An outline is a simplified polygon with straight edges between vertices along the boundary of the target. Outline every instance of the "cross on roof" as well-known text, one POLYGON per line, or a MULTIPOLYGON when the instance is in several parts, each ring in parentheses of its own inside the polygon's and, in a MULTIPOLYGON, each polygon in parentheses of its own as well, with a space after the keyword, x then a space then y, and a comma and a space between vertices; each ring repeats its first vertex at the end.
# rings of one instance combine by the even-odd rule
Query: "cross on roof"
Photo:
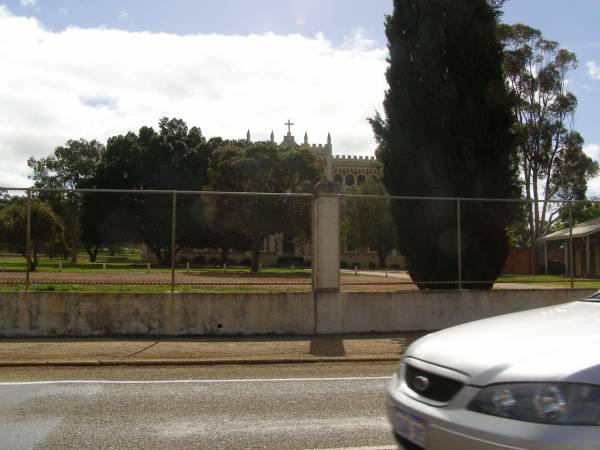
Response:
POLYGON ((289 118, 287 122, 288 123, 284 123, 288 128, 288 134, 291 134, 291 126, 295 124, 293 122, 292 124, 289 118))

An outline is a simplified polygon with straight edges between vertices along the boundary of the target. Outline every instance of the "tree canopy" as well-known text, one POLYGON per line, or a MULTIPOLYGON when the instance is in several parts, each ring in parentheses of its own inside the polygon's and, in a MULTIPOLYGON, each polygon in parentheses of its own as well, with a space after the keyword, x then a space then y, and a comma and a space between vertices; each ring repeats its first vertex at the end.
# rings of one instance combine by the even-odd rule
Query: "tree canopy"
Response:
MULTIPOLYGON (((68 140, 64 145, 56 147, 51 155, 40 159, 30 157, 27 164, 33 171, 31 177, 34 181, 34 187, 41 188, 75 189, 85 187, 94 179, 100 161, 106 150, 103 144, 95 140, 89 141, 80 138, 79 140, 68 140)), ((64 226, 64 234, 61 238, 59 243, 63 248, 65 253, 70 255, 72 263, 76 263, 82 239, 80 213, 82 202, 82 195, 72 192, 55 192, 45 191, 34 194, 48 203, 60 218, 64 226)), ((84 244, 85 249, 89 247, 84 244)))
MULTIPOLYGON (((228 143, 215 151, 212 156, 208 173, 208 185, 211 190, 235 192, 260 192, 267 193, 286 192, 295 193, 309 192, 321 176, 313 156, 308 150, 293 146, 287 149, 279 149, 271 143, 257 143, 249 144, 243 141, 228 143)), ((236 196, 219 195, 207 198, 206 217, 214 229, 237 233, 245 237, 251 244, 252 264, 250 269, 254 272, 258 271, 262 245, 265 238, 274 234, 283 233, 293 236, 300 242, 310 233, 310 203, 294 197, 236 196)))
MULTIPOLYGON (((63 227, 60 219, 48 204, 36 199, 31 199, 31 227, 30 252, 31 260, 30 269, 34 271, 38 263, 38 255, 45 246, 62 235, 63 227)), ((0 242, 4 242, 27 258, 27 199, 14 197, 0 210, 0 242)))
POLYGON ((523 211, 528 228, 528 245, 535 244, 538 238, 549 232, 561 215, 564 204, 552 205, 550 201, 584 200, 588 181, 599 173, 599 165, 583 152, 583 137, 572 128, 578 100, 568 89, 567 77, 577 66, 578 62, 575 54, 543 36, 540 30, 521 24, 499 26, 499 35, 505 46, 503 66, 508 88, 515 99, 514 112, 517 119, 513 129, 517 142, 517 160, 522 179, 523 190, 529 206, 523 211))
MULTIPOLYGON (((395 0, 393 14, 386 18, 386 32, 390 57, 386 76, 388 87, 384 101, 385 118, 377 114, 371 121, 379 146, 378 154, 384 166, 384 184, 390 194, 405 196, 508 198, 516 196, 514 177, 511 99, 506 91, 502 70, 502 48, 496 36, 498 10, 486 0, 395 0)), ((397 231, 399 249, 406 257, 412 279, 421 287, 455 288, 458 271, 457 217, 455 201, 394 201, 392 210, 397 231), (435 281, 450 281, 446 283, 431 284, 435 281)), ((508 250, 506 229, 512 220, 512 205, 496 204, 491 208, 487 204, 472 202, 461 206, 462 273, 465 280, 495 280, 502 269, 508 250)), ((492 286, 490 282, 467 284, 472 288, 492 286)))
POLYGON ((396 229, 392 218, 391 201, 387 192, 381 182, 369 178, 364 184, 350 188, 347 193, 351 195, 365 195, 370 197, 350 197, 346 199, 345 203, 342 227, 342 233, 345 243, 353 247, 366 247, 377 252, 379 263, 379 268, 385 268, 385 260, 396 244, 396 229))
MULTIPOLYGON (((151 190, 201 190, 207 181, 206 174, 212 147, 203 136, 199 128, 190 128, 180 119, 162 118, 159 122, 159 132, 150 127, 142 127, 137 134, 131 132, 109 138, 106 150, 99 164, 93 184, 95 188, 151 190)), ((173 197, 167 194, 120 194, 104 193, 86 195, 83 208, 85 229, 84 234, 89 240, 96 239, 96 246, 116 241, 144 242, 161 263, 169 265, 172 251, 171 223, 172 219, 173 197)), ((211 232, 203 225, 201 199, 197 196, 179 195, 176 202, 177 225, 175 253, 185 246, 204 247, 211 242, 211 232)))

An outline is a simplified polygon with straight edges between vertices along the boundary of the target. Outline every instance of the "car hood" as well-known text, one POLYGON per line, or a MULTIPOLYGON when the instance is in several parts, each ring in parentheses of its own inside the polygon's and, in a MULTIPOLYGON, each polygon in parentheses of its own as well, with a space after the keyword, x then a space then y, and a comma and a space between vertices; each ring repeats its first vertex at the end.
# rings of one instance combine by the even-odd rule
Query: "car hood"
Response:
POLYGON ((571 381, 600 384, 600 302, 579 301, 571 303, 510 314, 464 324, 425 336, 414 343, 407 349, 406 356, 458 371, 468 376, 470 385, 481 386, 493 383, 526 381, 571 381))

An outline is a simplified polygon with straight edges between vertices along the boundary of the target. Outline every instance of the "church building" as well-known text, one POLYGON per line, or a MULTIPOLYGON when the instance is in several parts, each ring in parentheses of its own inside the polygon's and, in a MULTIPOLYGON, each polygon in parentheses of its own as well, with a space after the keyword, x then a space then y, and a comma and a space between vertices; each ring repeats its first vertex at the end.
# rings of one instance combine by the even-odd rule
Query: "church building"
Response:
MULTIPOLYGON (((330 134, 328 134, 326 144, 309 144, 308 135, 305 131, 302 144, 296 143, 295 139, 291 132, 292 123, 288 120, 286 124, 288 131, 283 140, 278 146, 282 148, 286 148, 292 146, 299 146, 310 150, 323 169, 328 180, 336 183, 346 188, 351 186, 360 185, 364 183, 368 178, 380 179, 381 175, 382 165, 372 156, 367 156, 333 155, 332 140, 330 134)), ((271 142, 275 143, 274 135, 271 131, 271 142)), ((248 130, 247 135, 247 140, 250 141, 250 133, 248 130)))

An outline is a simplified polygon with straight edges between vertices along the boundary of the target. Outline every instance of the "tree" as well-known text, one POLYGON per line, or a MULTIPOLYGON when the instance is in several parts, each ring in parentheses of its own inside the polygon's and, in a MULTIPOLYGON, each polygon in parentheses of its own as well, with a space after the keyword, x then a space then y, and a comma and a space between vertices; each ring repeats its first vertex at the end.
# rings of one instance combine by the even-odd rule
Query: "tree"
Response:
MULTIPOLYGON (((63 227, 59 218, 48 204, 36 199, 31 199, 31 224, 30 243, 31 259, 30 269, 34 271, 38 264, 38 256, 42 248, 48 243, 57 238, 63 232, 63 227)), ((13 198, 0 212, 0 242, 6 242, 9 248, 18 252, 27 258, 27 199, 21 198, 13 198)))
MULTIPOLYGON (((281 149, 270 143, 255 143, 251 144, 242 141, 229 143, 217 149, 213 154, 208 172, 210 189, 219 191, 276 193, 291 192, 309 192, 319 179, 320 174, 312 154, 307 150, 296 147, 281 149)), ((234 196, 220 195, 207 199, 206 216, 213 227, 220 229, 224 233, 239 233, 251 242, 251 251, 252 259, 251 270, 254 274, 259 269, 261 248, 265 237, 284 232, 300 241, 308 235, 310 226, 310 209, 307 204, 301 204, 297 198, 280 196, 267 197, 261 196, 234 196)))
MULTIPOLYGON (((384 100, 385 119, 377 113, 370 121, 379 144, 378 155, 384 166, 384 185, 390 194, 404 196, 510 198, 516 195, 512 159, 514 144, 510 131, 513 123, 511 100, 506 91, 502 70, 502 47, 495 36, 499 11, 485 0, 395 0, 393 14, 385 19, 390 59, 386 75, 389 87, 384 100)), ((456 201, 394 201, 392 210, 397 232, 399 249, 406 257, 411 277, 419 287, 456 288, 458 274, 456 201)), ((463 202, 461 206, 462 275, 465 280, 486 282, 466 284, 467 288, 488 288, 501 272, 508 250, 506 230, 512 219, 514 206, 502 203, 463 202)))
POLYGON ((560 47, 557 42, 545 39, 540 31, 523 24, 499 26, 499 34, 506 47, 503 65, 507 86, 515 99, 514 111, 517 119, 513 129, 517 139, 519 169, 523 179, 523 190, 529 206, 525 209, 528 228, 528 245, 535 245, 538 238, 548 233, 561 214, 567 201, 584 199, 588 180, 597 175, 599 170, 598 164, 583 153, 583 138, 572 127, 578 99, 567 88, 567 75, 578 66, 576 55, 568 50, 560 47), (559 201, 558 205, 550 202, 559 201))
POLYGON ((593 197, 589 201, 572 203, 571 208, 571 214, 569 214, 569 208, 563 208, 559 217, 553 224, 550 230, 551 233, 563 229, 569 228, 571 221, 573 225, 591 220, 600 218, 600 199, 593 197))
POLYGON ((343 216, 342 231, 345 242, 353 247, 366 246, 378 252, 379 268, 385 268, 385 262, 387 257, 396 244, 396 231, 391 212, 391 201, 385 188, 379 181, 370 179, 361 185, 353 187, 348 190, 347 194, 358 195, 378 196, 376 197, 365 197, 347 198, 343 216))
MULTIPOLYGON (((206 183, 206 173, 212 145, 207 143, 199 128, 193 127, 189 129, 182 119, 161 118, 158 133, 152 127, 142 127, 137 135, 133 132, 109 138, 106 151, 98 167, 92 187, 145 190, 201 190, 206 183)), ((100 242, 143 242, 163 265, 170 265, 172 250, 176 253, 184 246, 204 247, 211 242, 212 235, 203 223, 201 196, 177 195, 176 218, 177 223, 175 249, 172 248, 172 217, 173 197, 169 194, 120 194, 104 193, 85 197, 90 202, 84 206, 86 228, 83 234, 100 242)))
MULTIPOLYGON (((86 186, 94 176, 99 163, 105 151, 105 146, 96 140, 88 141, 81 139, 79 140, 68 140, 65 145, 56 147, 52 155, 39 159, 29 158, 28 165, 33 171, 31 177, 34 181, 34 187, 42 188, 76 189, 86 186)), ((55 212, 61 219, 64 226, 64 238, 65 249, 71 257, 71 262, 76 264, 78 251, 81 243, 81 233, 80 212, 82 201, 82 195, 72 192, 46 192, 37 193, 39 197, 50 204, 55 212)), ((84 245, 91 259, 89 245, 84 245)))

